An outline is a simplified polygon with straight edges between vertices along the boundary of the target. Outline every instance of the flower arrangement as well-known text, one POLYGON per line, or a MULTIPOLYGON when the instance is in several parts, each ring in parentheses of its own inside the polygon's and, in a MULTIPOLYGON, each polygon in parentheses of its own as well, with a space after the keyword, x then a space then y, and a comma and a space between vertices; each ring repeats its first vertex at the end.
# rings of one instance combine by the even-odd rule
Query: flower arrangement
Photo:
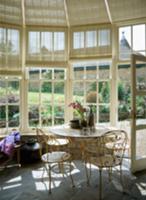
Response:
POLYGON ((83 107, 80 102, 76 101, 77 102, 73 102, 69 104, 69 107, 72 107, 75 111, 78 116, 79 114, 80 119, 82 119, 83 121, 84 117, 84 113, 86 112, 86 108, 83 107))

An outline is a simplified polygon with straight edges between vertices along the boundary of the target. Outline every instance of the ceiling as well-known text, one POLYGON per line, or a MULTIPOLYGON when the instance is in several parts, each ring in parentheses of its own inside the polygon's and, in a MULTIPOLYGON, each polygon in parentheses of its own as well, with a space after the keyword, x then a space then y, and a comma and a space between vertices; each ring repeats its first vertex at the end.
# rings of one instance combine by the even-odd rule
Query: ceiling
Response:
POLYGON ((121 22, 127 20, 146 18, 146 0, 0 0, 0 23, 3 23, 28 26, 28 25, 33 26, 58 26, 56 27, 65 26, 74 26, 92 24, 110 23, 114 23, 121 22))

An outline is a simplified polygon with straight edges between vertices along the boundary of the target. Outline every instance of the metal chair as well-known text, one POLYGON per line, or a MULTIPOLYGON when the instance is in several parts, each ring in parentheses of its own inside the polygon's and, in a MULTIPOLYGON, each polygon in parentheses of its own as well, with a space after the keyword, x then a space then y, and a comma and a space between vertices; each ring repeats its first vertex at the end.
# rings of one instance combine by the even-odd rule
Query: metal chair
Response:
POLYGON ((104 168, 108 169, 109 173, 109 178, 110 182, 112 177, 112 169, 115 167, 119 166, 120 168, 120 177, 122 182, 122 164, 125 151, 127 143, 127 134, 125 131, 121 130, 111 130, 113 131, 108 131, 104 136, 97 138, 93 144, 93 142, 88 144, 85 150, 85 167, 87 179, 87 184, 89 184, 89 180, 91 176, 91 164, 92 164, 96 165, 99 169, 99 199, 102 199, 102 169, 104 168), (88 162, 90 165, 90 174, 88 173, 87 164, 88 162))
MULTIPOLYGON (((72 186, 74 186, 74 182, 73 179, 71 172, 72 167, 71 163, 72 159, 71 160, 71 155, 69 152, 65 151, 58 151, 57 149, 53 150, 53 145, 49 145, 52 144, 58 144, 57 147, 58 149, 59 144, 57 140, 56 139, 56 143, 55 140, 54 136, 52 141, 52 136, 51 136, 47 134, 42 130, 38 128, 36 129, 37 139, 40 144, 41 144, 42 148, 40 148, 40 155, 41 159, 44 164, 44 168, 42 176, 42 178, 45 170, 48 172, 49 180, 49 193, 51 193, 51 183, 52 181, 51 172, 54 166, 54 164, 58 164, 59 170, 59 172, 63 174, 64 177, 64 163, 67 162, 69 163, 69 171, 72 184, 72 186), (45 149, 45 153, 43 153, 43 146, 45 149)), ((63 140, 60 141, 62 141, 62 145, 65 144, 63 140)))

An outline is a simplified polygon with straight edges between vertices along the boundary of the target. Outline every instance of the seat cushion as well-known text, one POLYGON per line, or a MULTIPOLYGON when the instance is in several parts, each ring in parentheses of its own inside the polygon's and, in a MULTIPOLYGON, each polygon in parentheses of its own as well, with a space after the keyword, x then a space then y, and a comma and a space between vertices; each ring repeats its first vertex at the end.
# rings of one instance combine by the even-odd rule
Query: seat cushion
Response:
POLYGON ((71 156, 69 153, 61 151, 54 151, 54 152, 43 154, 41 158, 43 162, 49 163, 53 163, 62 162, 69 160, 71 156))

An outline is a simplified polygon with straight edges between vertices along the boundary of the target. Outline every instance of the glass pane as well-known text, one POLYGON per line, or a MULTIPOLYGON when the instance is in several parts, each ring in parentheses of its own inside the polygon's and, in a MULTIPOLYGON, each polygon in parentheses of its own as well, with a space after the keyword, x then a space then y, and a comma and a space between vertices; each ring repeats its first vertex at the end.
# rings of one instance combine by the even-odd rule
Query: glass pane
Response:
POLYGON ((95 66, 90 66, 86 67, 86 78, 89 79, 96 79, 97 77, 97 67, 95 66))
POLYGON ((19 82, 17 81, 9 81, 8 84, 7 92, 8 98, 8 102, 11 103, 18 103, 20 101, 19 88, 19 82))
POLYGON ((28 94, 28 102, 34 104, 35 104, 39 102, 39 82, 31 82, 29 83, 28 94))
POLYGON ((73 35, 73 48, 76 49, 84 48, 84 32, 74 32, 73 35))
POLYGON ((110 77, 110 69, 109 71, 110 67, 109 63, 101 63, 99 66, 99 79, 109 79, 110 77))
POLYGON ((30 105, 29 108, 29 112, 28 110, 29 114, 29 126, 32 126, 37 127, 35 126, 39 125, 39 107, 36 105, 30 105))
POLYGON ((34 54, 32 55, 37 56, 40 52, 40 32, 29 32, 28 48, 28 53, 30 54, 34 54))
POLYGON ((123 81, 119 81, 118 86, 118 99, 119 103, 118 108, 118 116, 119 120, 124 120, 129 118, 129 116, 131 108, 131 83, 129 82, 123 81))
POLYGON ((97 99, 96 84, 96 82, 86 82, 86 102, 89 103, 96 103, 97 99))
POLYGON ((99 99, 99 103, 109 103, 110 101, 110 87, 109 82, 102 81, 104 82, 99 82, 99 87, 98 85, 99 92, 98 90, 99 99))
POLYGON ((146 64, 137 64, 136 67, 136 86, 137 90, 144 91, 146 91, 146 64))
POLYGON ((54 122, 55 126, 57 124, 63 124, 64 122, 64 106, 60 105, 55 105, 54 108, 54 122))
POLYGON ((110 30, 106 29, 102 29, 104 30, 99 30, 98 33, 98 45, 101 46, 106 46, 110 45, 110 30))
POLYGON ((123 81, 129 81, 130 83, 131 79, 131 72, 130 65, 126 64, 124 65, 119 65, 118 68, 118 75, 120 80, 123 81))
POLYGON ((6 107, 4 106, 0 106, 0 128, 2 128, 6 127, 6 107))
POLYGON ((60 69, 61 70, 57 69, 59 70, 54 70, 54 79, 60 80, 61 79, 65 79, 65 71, 60 69))
POLYGON ((139 159, 146 158, 146 127, 145 129, 137 130, 136 135, 136 157, 137 161, 139 159))
POLYGON ((6 46, 7 48, 6 41, 6 29, 2 28, 0 28, 0 52, 6 52, 6 46))
POLYGON ((74 82, 73 87, 73 99, 74 101, 78 100, 79 102, 83 102, 84 98, 84 86, 83 82, 74 82))
POLYGON ((18 127, 19 125, 19 116, 20 118, 19 106, 17 106, 13 105, 15 106, 8 106, 8 119, 9 127, 18 127))
POLYGON ((109 122, 110 118, 109 111, 109 106, 107 105, 100 105, 99 108, 99 122, 109 122))
POLYGON ((54 51, 60 50, 64 50, 65 48, 65 33, 63 32, 54 32, 54 51))
POLYGON ((74 79, 80 79, 78 80, 83 79, 84 79, 84 68, 85 67, 79 66, 76 67, 75 65, 74 70, 74 79))
POLYGON ((41 102, 44 103, 51 103, 52 101, 52 82, 42 82, 41 91, 41 102))
POLYGON ((55 82, 54 85, 54 101, 57 103, 64 103, 65 102, 64 87, 64 82, 55 82))
POLYGON ((137 121, 136 119, 136 125, 145 124, 146 116, 146 96, 136 96, 136 117, 137 121))
POLYGON ((40 78, 39 74, 40 76, 40 72, 39 69, 32 69, 30 70, 29 71, 29 79, 32 80, 39 80, 40 78))
POLYGON ((0 81, 0 104, 3 104, 7 102, 6 91, 6 82, 4 81, 0 81))
POLYGON ((133 26, 133 50, 137 51, 144 50, 145 50, 146 46, 145 48, 145 25, 143 24, 141 25, 137 25, 133 26))
POLYGON ((14 54, 18 54, 20 50, 19 49, 19 44, 20 46, 19 39, 19 31, 18 30, 8 29, 8 39, 7 37, 8 42, 7 45, 8 53, 14 54))
POLYGON ((49 52, 53 50, 52 45, 52 32, 41 32, 41 52, 42 54, 46 54, 51 53, 49 52))
POLYGON ((44 79, 49 80, 47 79, 52 79, 52 70, 50 69, 51 70, 47 69, 43 69, 42 71, 41 69, 41 78, 44 79))
POLYGON ((130 59, 131 51, 132 51, 131 48, 131 27, 129 26, 125 27, 123 27, 119 28, 119 58, 122 60, 130 59))
POLYGON ((87 31, 86 34, 86 47, 95 47, 97 44, 97 35, 96 31, 87 31))
POLYGON ((92 104, 92 108, 94 115, 94 120, 96 124, 97 121, 97 106, 93 105, 92 104))
POLYGON ((52 106, 50 105, 44 105, 46 104, 42 105, 41 110, 41 122, 42 126, 48 126, 52 125, 52 106))
POLYGON ((117 86, 118 88, 118 102, 119 100, 118 109, 118 119, 119 121, 123 121, 122 124, 124 124, 124 120, 125 120, 129 119, 131 107, 131 82, 130 78, 131 76, 131 72, 130 65, 124 64, 126 65, 119 65, 118 67, 118 71, 119 81, 117 86))

